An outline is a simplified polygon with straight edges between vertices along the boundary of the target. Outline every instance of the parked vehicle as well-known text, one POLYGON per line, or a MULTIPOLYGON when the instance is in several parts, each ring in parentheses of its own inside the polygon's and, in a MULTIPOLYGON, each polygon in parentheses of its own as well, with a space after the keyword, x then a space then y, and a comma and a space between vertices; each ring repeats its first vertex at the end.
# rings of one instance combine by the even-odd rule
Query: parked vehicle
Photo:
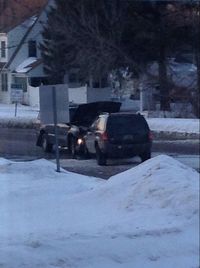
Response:
MULTIPOLYGON (((84 147, 82 143, 82 138, 87 131, 89 126, 90 126, 97 116, 103 112, 114 113, 120 110, 121 103, 117 102, 104 101, 102 102, 95 102, 71 107, 69 111, 70 117, 70 122, 63 123, 57 125, 58 133, 58 143, 60 147, 67 147, 74 158, 78 154, 84 153, 83 152, 84 147)), ((49 124, 45 125, 41 125, 39 130, 37 133, 37 140, 36 145, 42 147, 45 152, 51 152, 55 143, 55 130, 53 124, 49 124)))
POLYGON ((144 117, 140 114, 126 113, 108 113, 99 115, 91 126, 87 131, 83 138, 83 143, 85 147, 85 152, 93 154, 96 154, 97 163, 100 165, 106 165, 107 158, 127 158, 135 156, 140 156, 142 161, 144 161, 151 158, 152 135, 148 125, 144 117))

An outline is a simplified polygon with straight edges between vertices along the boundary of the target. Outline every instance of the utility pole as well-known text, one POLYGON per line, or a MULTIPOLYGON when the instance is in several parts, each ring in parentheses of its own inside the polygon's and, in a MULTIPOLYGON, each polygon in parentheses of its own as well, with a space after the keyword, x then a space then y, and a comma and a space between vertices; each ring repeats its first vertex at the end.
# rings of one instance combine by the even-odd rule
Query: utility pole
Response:
POLYGON ((52 92, 53 108, 53 116, 54 122, 55 138, 56 154, 56 158, 57 170, 55 171, 60 172, 60 161, 59 152, 58 139, 58 135, 57 118, 57 111, 56 90, 55 86, 52 87, 52 92))
POLYGON ((143 106, 144 100, 143 96, 144 97, 143 95, 144 93, 143 85, 143 81, 142 81, 139 86, 140 96, 140 113, 144 112, 143 111, 144 105, 143 106))

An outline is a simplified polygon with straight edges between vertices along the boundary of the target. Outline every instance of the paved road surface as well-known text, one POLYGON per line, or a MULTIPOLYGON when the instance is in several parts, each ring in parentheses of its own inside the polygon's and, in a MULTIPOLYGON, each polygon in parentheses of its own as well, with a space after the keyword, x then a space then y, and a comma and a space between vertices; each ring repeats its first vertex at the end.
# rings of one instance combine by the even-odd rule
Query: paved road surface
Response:
MULTIPOLYGON (((0 156, 8 157, 14 155, 36 157, 48 157, 42 151, 40 147, 35 146, 36 138, 36 134, 35 130, 31 129, 4 128, 0 128, 0 156)), ((199 154, 199 140, 181 140, 179 141, 154 141, 153 146, 153 151, 160 152, 176 153, 183 154, 199 154)), ((63 153, 63 157, 65 157, 64 155, 63 153)))
MULTIPOLYGON (((55 155, 53 154, 45 154, 41 148, 35 146, 36 134, 34 130, 30 129, 14 129, 0 128, 0 157, 3 157, 18 160, 31 160, 39 158, 45 158, 54 161, 55 155)), ((67 170, 78 173, 86 175, 99 177, 107 179, 111 176, 124 171, 139 164, 141 161, 139 157, 131 158, 133 159, 117 160, 109 160, 107 166, 103 167, 97 165, 95 159, 83 160, 70 159, 70 156, 65 149, 60 152, 61 166, 67 170)), ((187 140, 185 141, 154 141, 153 148, 153 156, 163 153, 170 155, 182 162, 194 168, 199 172, 199 141, 195 140, 187 140)))
MULTIPOLYGON (((107 166, 98 166, 95 159, 82 160, 70 159, 61 159, 60 162, 61 166, 65 169, 69 171, 85 175, 93 176, 98 177, 105 179, 107 179, 112 176, 119 173, 136 166, 141 163, 141 161, 139 157, 133 157, 135 158, 127 159, 122 159, 108 160, 108 162, 107 166)), ((199 172, 200 170, 199 156, 197 155, 186 155, 172 154, 168 154, 168 155, 173 157, 184 164, 185 164, 195 169, 199 172)), ((152 155, 153 158, 161 153, 155 152, 152 155)), ((53 162, 56 163, 55 159, 53 162)))

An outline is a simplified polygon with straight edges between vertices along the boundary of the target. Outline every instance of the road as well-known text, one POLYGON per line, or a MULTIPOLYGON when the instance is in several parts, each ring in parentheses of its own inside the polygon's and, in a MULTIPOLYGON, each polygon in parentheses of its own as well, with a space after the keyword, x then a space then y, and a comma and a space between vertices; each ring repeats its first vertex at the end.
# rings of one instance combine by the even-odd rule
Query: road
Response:
MULTIPOLYGON (((36 136, 35 130, 31 129, 24 129, 0 128, 0 157, 19 160, 27 160, 25 161, 41 158, 45 158, 54 161, 54 154, 45 154, 40 148, 35 146, 36 136)), ((137 165, 141 162, 138 156, 132 159, 118 160, 109 160, 107 166, 101 167, 97 165, 95 159, 82 160, 70 159, 70 155, 68 154, 66 150, 60 151, 61 166, 67 170, 74 172, 92 176, 100 177, 106 179, 113 175, 126 170, 137 165)), ((152 155, 153 157, 159 154, 167 154, 199 171, 199 140, 165 141, 158 141, 158 140, 153 143, 152 155)))
MULTIPOLYGON (((140 164, 141 162, 140 158, 139 157, 135 157, 130 159, 108 160, 108 162, 106 166, 98 166, 95 159, 82 160, 70 159, 61 159, 60 162, 61 166, 65 169, 69 171, 85 175, 103 178, 103 179, 107 179, 111 177, 112 176, 127 170, 140 164)), ((173 157, 183 163, 195 169, 199 172, 199 156, 197 155, 188 155, 172 154, 168 154, 168 155, 173 157)), ((155 157, 161 153, 154 152, 151 157, 155 157)), ((55 159, 53 162, 56 163, 55 159)))

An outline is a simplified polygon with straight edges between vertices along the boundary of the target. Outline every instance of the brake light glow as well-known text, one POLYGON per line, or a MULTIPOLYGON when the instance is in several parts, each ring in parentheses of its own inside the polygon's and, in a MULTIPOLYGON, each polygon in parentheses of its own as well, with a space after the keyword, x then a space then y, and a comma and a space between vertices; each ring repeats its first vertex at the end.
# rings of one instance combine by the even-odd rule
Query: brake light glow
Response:
POLYGON ((153 135, 151 131, 149 131, 149 135, 148 136, 150 141, 154 140, 153 139, 153 135))
POLYGON ((104 141, 107 141, 108 140, 108 136, 107 132, 103 132, 101 135, 101 139, 104 141))
POLYGON ((83 139, 79 138, 77 141, 78 146, 79 145, 83 144, 83 139))

